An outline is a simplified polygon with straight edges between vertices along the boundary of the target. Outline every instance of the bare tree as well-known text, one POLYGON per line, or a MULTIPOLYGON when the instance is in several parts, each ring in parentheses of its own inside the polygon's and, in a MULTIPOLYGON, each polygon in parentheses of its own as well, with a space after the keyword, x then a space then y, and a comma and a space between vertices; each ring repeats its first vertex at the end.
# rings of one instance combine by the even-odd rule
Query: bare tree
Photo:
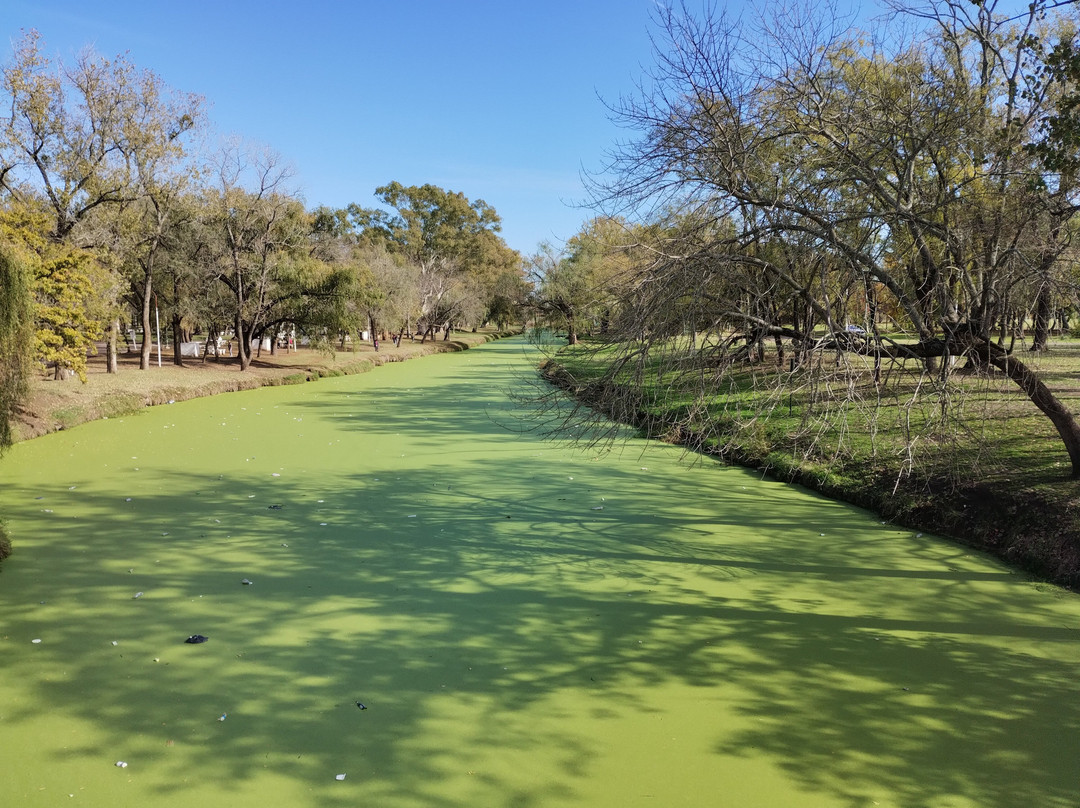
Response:
MULTIPOLYGON (((593 183, 599 204, 611 212, 680 220, 650 240, 632 290, 617 369, 662 351, 684 360, 686 341, 671 338, 704 328, 714 336, 697 367, 697 378, 719 383, 718 371, 733 362, 760 358, 765 340, 789 341, 796 360, 854 357, 856 371, 871 361, 876 385, 882 382, 882 363, 920 362, 946 407, 950 376, 961 357, 979 368, 995 368, 1019 387, 1053 423, 1071 459, 1074 475, 1080 475, 1080 425, 1034 370, 999 342, 999 327, 1024 289, 1041 288, 1029 279, 1061 277, 1059 261, 1079 197, 1074 176, 1051 177, 1029 147, 1051 100, 1045 86, 1032 79, 1028 64, 1040 56, 1035 44, 1072 33, 1047 19, 1040 2, 1018 17, 1005 17, 991 3, 932 2, 920 15, 930 25, 910 38, 883 27, 870 35, 837 26, 835 17, 773 5, 753 24, 709 12, 697 18, 684 8, 659 11, 665 43, 641 93, 617 104, 616 114, 640 134, 616 151, 608 171, 593 183), (878 328, 883 316, 908 333, 902 338, 878 328)), ((830 394, 850 395, 851 385, 841 383, 830 394)))

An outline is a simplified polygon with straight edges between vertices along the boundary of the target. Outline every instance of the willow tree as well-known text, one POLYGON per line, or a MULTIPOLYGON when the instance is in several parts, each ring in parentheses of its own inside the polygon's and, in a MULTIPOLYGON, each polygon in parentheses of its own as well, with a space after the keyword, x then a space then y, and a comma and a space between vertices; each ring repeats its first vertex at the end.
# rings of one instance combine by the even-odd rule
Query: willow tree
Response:
POLYGON ((691 238, 656 249, 638 277, 637 320, 625 340, 672 333, 678 311, 669 304, 672 284, 704 297, 718 335, 714 367, 732 361, 738 338, 779 337, 817 356, 862 355, 878 363, 913 360, 938 374, 940 392, 959 363, 996 369, 1018 386, 1053 423, 1070 457, 1074 475, 1080 475, 1080 429, 1074 417, 1034 370, 1000 343, 998 327, 1007 313, 1006 302, 1040 273, 1060 276, 1067 224, 1073 221, 1080 195, 1075 175, 1050 172, 1031 147, 1054 101, 1053 88, 1032 69, 1057 39, 1072 40, 1073 27, 1047 13, 1052 3, 1034 3, 1018 17, 997 12, 995 4, 935 0, 914 17, 925 25, 918 36, 894 36, 888 27, 867 32, 843 28, 833 16, 805 16, 775 5, 756 22, 670 9, 659 13, 666 43, 640 95, 622 100, 615 112, 639 134, 619 148, 595 187, 601 205, 616 212, 675 210, 701 227, 691 238), (881 311, 893 311, 890 333, 876 327, 881 311), (860 316, 851 321, 856 297, 860 316))
POLYGON ((26 396, 31 364, 33 329, 33 320, 30 271, 24 258, 14 245, 0 238, 0 451, 10 446, 13 441, 12 426, 15 414, 26 396))

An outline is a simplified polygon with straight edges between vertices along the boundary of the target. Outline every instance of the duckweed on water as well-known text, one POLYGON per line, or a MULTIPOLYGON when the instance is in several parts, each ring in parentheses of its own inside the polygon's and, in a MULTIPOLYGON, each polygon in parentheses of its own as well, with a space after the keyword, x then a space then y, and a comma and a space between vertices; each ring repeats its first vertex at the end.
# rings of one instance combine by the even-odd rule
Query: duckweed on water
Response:
POLYGON ((1042 586, 961 547, 897 530, 858 510, 709 461, 691 463, 678 448, 627 441, 601 453, 543 442, 505 394, 532 372, 526 345, 506 340, 469 352, 382 367, 373 373, 184 402, 18 444, 0 462, 0 508, 16 551, 0 568, 0 727, 5 753, 0 805, 34 808, 64 804, 113 808, 321 808, 325 806, 737 806, 985 808, 1028 805, 1062 808, 1080 803, 1074 751, 1080 741, 1080 599, 1042 586), (189 649, 180 643, 194 628, 213 640, 189 649))

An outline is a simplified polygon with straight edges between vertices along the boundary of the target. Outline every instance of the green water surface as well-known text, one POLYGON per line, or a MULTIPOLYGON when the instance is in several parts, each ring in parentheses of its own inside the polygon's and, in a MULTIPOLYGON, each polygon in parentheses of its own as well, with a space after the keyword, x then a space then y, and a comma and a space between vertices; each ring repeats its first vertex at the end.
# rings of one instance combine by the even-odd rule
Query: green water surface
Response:
POLYGON ((0 566, 0 806, 180 807, 526 806, 881 806, 969 808, 1080 805, 1080 598, 1026 578, 964 548, 881 523, 865 512, 710 461, 693 463, 676 448, 629 440, 606 451, 566 447, 520 430, 520 408, 506 394, 530 375, 533 357, 522 341, 504 341, 466 352, 390 365, 369 374, 195 400, 18 444, 0 463, 0 508, 17 552, 0 566))

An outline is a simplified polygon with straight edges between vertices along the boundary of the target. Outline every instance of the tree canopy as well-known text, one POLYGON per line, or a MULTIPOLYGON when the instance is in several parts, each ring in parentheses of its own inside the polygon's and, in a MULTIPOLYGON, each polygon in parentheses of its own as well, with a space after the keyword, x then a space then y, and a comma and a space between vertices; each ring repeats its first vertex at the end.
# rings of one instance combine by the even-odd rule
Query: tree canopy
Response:
POLYGON ((517 316, 523 293, 508 293, 521 278, 520 259, 499 236, 500 218, 490 204, 430 185, 406 187, 394 181, 374 191, 382 208, 306 209, 286 163, 272 150, 232 140, 212 152, 198 148, 210 142, 201 97, 168 87, 153 71, 137 67, 124 55, 109 59, 88 48, 67 61, 50 56, 36 30, 17 38, 0 80, 5 112, 0 121, 0 250, 4 255, 3 361, 6 390, 0 414, 6 428, 24 388, 19 381, 35 370, 50 370, 56 378, 84 374, 87 354, 105 337, 111 373, 122 323, 142 331, 141 369, 149 370, 154 326, 159 311, 173 339, 173 362, 183 365, 183 341, 194 330, 236 340, 240 370, 250 367, 254 344, 288 329, 323 345, 387 328, 478 326, 497 308, 499 317, 517 316))

